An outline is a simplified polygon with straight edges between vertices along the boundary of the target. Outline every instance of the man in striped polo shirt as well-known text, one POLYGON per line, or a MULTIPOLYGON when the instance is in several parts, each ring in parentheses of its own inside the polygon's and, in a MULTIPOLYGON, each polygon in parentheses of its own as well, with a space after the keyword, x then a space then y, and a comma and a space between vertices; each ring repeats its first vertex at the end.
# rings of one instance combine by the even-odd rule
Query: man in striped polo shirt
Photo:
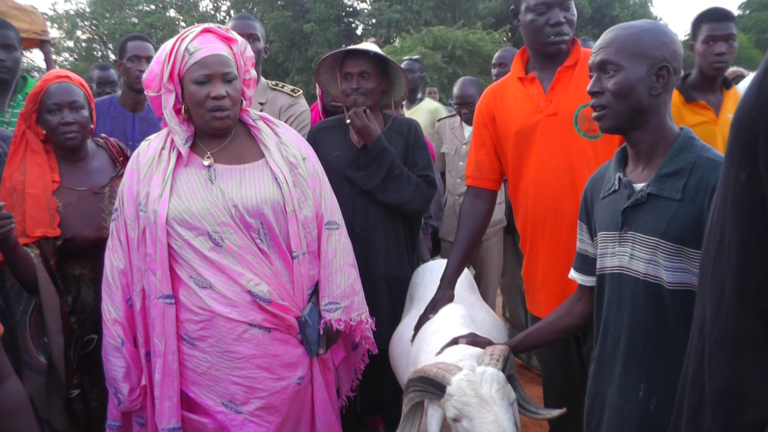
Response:
MULTIPOLYGON (((722 155, 696 137, 690 129, 676 127, 670 114, 670 100, 682 68, 683 48, 675 34, 661 23, 646 20, 621 24, 608 30, 595 45, 589 64, 592 79, 587 90, 592 99, 593 118, 604 133, 622 135, 627 143, 618 149, 613 159, 599 168, 588 181, 583 194, 579 216, 576 255, 569 277, 578 283, 577 291, 545 319, 506 343, 514 354, 525 352, 564 339, 594 320, 594 347, 586 398, 584 430, 592 432, 639 432, 668 431, 692 321, 701 248, 710 205, 713 200, 723 160, 722 155)), ((489 342, 472 334, 459 337, 478 347, 489 342)))

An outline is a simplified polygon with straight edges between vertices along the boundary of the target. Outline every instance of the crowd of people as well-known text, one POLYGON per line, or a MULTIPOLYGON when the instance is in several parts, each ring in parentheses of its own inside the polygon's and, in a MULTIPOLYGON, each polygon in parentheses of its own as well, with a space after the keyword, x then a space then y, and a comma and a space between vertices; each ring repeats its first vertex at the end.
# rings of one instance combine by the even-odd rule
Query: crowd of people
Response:
MULTIPOLYGON (((735 14, 717 6, 698 14, 690 29, 694 69, 683 73, 684 46, 667 26, 650 20, 618 24, 595 40, 576 37, 577 11, 572 0, 512 0, 511 17, 526 42, 522 48, 502 47, 490 61, 490 87, 470 75, 455 82, 446 107, 418 55, 394 60, 369 41, 323 55, 314 71, 318 99, 310 108, 301 89, 261 76, 269 51, 265 26, 250 13, 238 13, 225 24, 194 24, 158 47, 151 35, 127 34, 116 46, 114 64, 95 63, 84 78, 51 64, 39 81, 19 72, 25 37, 11 21, 0 17, 0 240, 4 277, 0 286, 0 431, 397 431, 404 394, 390 366, 389 342, 401 318, 412 273, 423 263, 440 257, 448 260, 439 287, 414 328, 414 339, 423 325, 453 299, 457 278, 470 267, 484 303, 495 310, 500 292, 511 352, 541 372, 545 406, 568 411, 549 423, 549 431, 650 431, 693 432, 764 431, 768 425, 765 367, 768 351, 758 331, 766 326, 765 281, 768 277, 768 153, 766 61, 756 73, 732 67, 739 47, 735 14)), ((481 335, 467 333, 448 343, 486 347, 494 343, 481 335)))

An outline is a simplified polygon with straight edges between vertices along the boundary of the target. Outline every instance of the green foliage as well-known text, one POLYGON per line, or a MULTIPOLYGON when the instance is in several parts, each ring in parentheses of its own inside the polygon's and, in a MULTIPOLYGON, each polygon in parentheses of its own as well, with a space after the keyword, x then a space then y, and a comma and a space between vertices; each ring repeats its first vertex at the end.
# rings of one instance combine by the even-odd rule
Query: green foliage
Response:
POLYGON ((357 34, 359 11, 350 0, 283 0, 279 2, 260 0, 234 0, 231 5, 233 13, 247 11, 257 16, 263 23, 266 29, 266 37, 270 50, 270 55, 264 62, 263 73, 266 78, 285 82, 303 89, 310 104, 315 100, 315 93, 314 69, 321 57, 331 51, 361 42, 361 37, 357 34))
POLYGON ((413 55, 421 56, 427 71, 427 81, 431 84, 437 86, 443 96, 448 99, 454 83, 459 78, 463 76, 473 76, 479 79, 486 86, 491 83, 490 70, 491 60, 496 51, 505 44, 502 35, 487 31, 438 26, 424 29, 420 32, 403 36, 398 40, 397 44, 386 47, 384 51, 398 62, 402 61, 403 57, 413 55))
POLYGON ((201 22, 221 22, 227 11, 227 2, 223 0, 209 0, 205 2, 194 2, 187 0, 65 0, 54 4, 48 18, 51 27, 59 33, 54 51, 59 66, 68 68, 85 77, 90 65, 99 62, 111 62, 116 58, 118 41, 127 34, 136 32, 145 34, 150 37, 159 45, 186 27, 201 22))
POLYGON ((740 31, 751 38, 754 43, 755 48, 762 53, 768 51, 768 0, 745 0, 739 7, 738 25, 740 31))
MULTIPOLYGON (((738 52, 735 60, 734 65, 750 70, 756 70, 759 66, 762 60, 763 56, 762 52, 756 48, 752 38, 740 31, 738 39, 738 52)), ((684 66, 684 71, 688 72, 693 70, 694 64, 694 59, 690 48, 691 44, 690 34, 682 43, 685 49, 684 66)))

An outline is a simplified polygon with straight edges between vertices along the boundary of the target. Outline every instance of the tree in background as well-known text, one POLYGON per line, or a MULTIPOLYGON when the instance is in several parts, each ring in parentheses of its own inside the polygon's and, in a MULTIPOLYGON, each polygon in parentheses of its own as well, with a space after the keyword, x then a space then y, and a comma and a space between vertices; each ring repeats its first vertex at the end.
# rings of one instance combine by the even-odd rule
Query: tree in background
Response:
MULTIPOLYGON (((521 47, 522 40, 517 28, 510 25, 509 14, 510 0, 205 0, 60 0, 48 16, 50 26, 57 34, 55 54, 58 64, 84 76, 92 63, 111 62, 115 56, 116 45, 122 36, 134 32, 145 33, 160 44, 189 25, 205 22, 225 23, 234 13, 249 12, 264 21, 271 52, 264 65, 265 76, 303 88, 310 103, 315 98, 314 67, 325 53, 372 38, 389 53, 400 57, 422 53, 429 68, 431 82, 438 85, 445 95, 454 80, 463 75, 475 75, 486 83, 491 56, 487 52, 503 44, 521 47)), ((621 22, 639 19, 656 19, 651 10, 652 0, 575 0, 579 15, 576 35, 598 39, 605 30, 621 22)), ((755 58, 768 48, 768 0, 745 0, 739 8, 740 43, 739 66, 756 68, 755 58)))
POLYGON ((738 25, 740 31, 751 39, 755 47, 759 52, 764 53, 768 50, 768 0, 746 0, 739 6, 738 25))
POLYGON ((252 13, 263 22, 266 30, 266 41, 270 48, 270 56, 264 61, 263 72, 267 78, 285 82, 303 89, 310 104, 314 101, 315 92, 314 69, 321 57, 333 50, 358 43, 360 39, 358 32, 360 11, 351 0, 282 0, 278 2, 271 0, 233 0, 230 7, 233 14, 241 12, 252 13))
POLYGON ((426 28, 419 32, 400 37, 396 44, 385 47, 384 52, 397 61, 402 62, 404 56, 420 55, 427 71, 427 80, 428 84, 437 86, 443 97, 449 98, 454 82, 463 76, 473 76, 479 79, 484 86, 489 85, 492 80, 490 74, 490 66, 493 56, 499 48, 505 45, 502 35, 488 31, 466 29, 441 26, 426 28))
POLYGON ((210 0, 203 2, 183 0, 65 0, 61 3, 54 3, 51 13, 47 16, 51 28, 56 30, 59 34, 54 52, 59 66, 70 69, 82 76, 86 76, 89 66, 98 62, 112 62, 116 57, 117 44, 122 37, 133 32, 146 34, 159 45, 188 26, 200 22, 219 22, 226 16, 228 0, 210 0))

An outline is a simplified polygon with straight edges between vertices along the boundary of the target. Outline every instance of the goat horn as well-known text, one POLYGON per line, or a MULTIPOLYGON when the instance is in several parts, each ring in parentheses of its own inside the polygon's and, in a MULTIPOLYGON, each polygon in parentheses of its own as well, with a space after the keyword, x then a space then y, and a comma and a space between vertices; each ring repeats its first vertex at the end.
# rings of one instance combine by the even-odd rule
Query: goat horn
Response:
POLYGON ((508 347, 504 345, 493 345, 486 348, 478 361, 478 366, 482 366, 491 367, 496 369, 503 370, 510 355, 510 351, 508 347))
POLYGON ((404 390, 402 416, 397 432, 417 432, 421 424, 424 408, 424 400, 439 400, 443 398, 451 378, 462 370, 459 366, 446 363, 434 363, 417 369, 405 383, 404 390))
POLYGON ((528 396, 520 382, 514 357, 507 362, 505 374, 508 381, 516 394, 518 406, 520 414, 533 419, 542 420, 550 420, 562 416, 567 412, 566 408, 558 409, 551 409, 542 407, 535 404, 528 396))

